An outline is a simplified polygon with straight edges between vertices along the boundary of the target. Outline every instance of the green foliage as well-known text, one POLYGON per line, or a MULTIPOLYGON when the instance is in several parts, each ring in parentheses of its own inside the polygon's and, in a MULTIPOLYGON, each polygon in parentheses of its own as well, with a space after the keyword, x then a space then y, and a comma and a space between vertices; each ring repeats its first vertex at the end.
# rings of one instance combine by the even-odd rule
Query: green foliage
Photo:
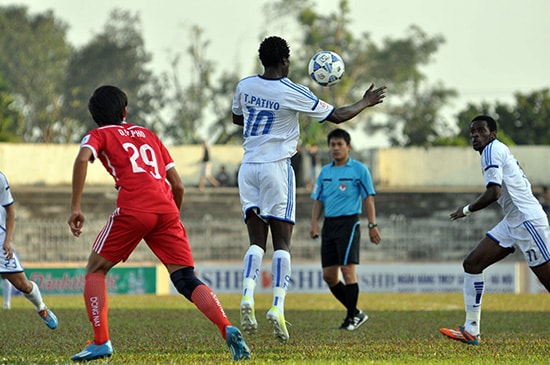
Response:
POLYGON ((26 7, 16 6, 0 7, 0 71, 13 92, 12 96, 17 102, 18 110, 25 117, 18 120, 17 132, 23 142, 56 142, 57 129, 62 127, 61 109, 62 82, 65 74, 67 61, 71 51, 71 47, 66 41, 66 24, 56 19, 51 10, 37 15, 30 15, 26 7))
POLYGON ((144 43, 141 33, 141 22, 139 16, 123 10, 115 9, 111 13, 101 32, 95 35, 93 39, 87 44, 73 53, 68 66, 67 77, 64 81, 65 89, 65 112, 73 119, 79 122, 79 127, 74 133, 80 137, 85 131, 96 127, 87 110, 87 102, 92 93, 97 87, 107 84, 118 86, 127 93, 129 101, 127 120, 132 123, 141 124, 147 124, 154 129, 160 121, 158 114, 163 103, 163 96, 157 79, 146 66, 151 60, 151 55, 145 50, 144 43))
POLYGON ((515 105, 511 106, 500 103, 496 103, 495 108, 496 117, 499 124, 499 139, 501 134, 500 131, 504 131, 516 145, 546 145, 550 144, 550 90, 547 88, 541 90, 523 94, 519 92, 514 95, 515 99, 515 105))
MULTIPOLYGON (((446 122, 441 115, 441 110, 450 99, 456 97, 456 91, 439 84, 432 86, 427 83, 422 68, 429 64, 440 46, 445 41, 441 35, 429 36, 417 26, 411 25, 405 38, 385 38, 380 45, 373 41, 368 32, 356 37, 350 30, 351 20, 349 2, 345 0, 339 1, 336 12, 327 14, 320 14, 316 12, 314 3, 305 3, 287 0, 280 0, 272 6, 284 10, 288 14, 295 16, 302 35, 301 46, 292 49, 293 65, 306 65, 310 57, 319 50, 326 49, 339 53, 343 58, 346 65, 346 72, 342 81, 333 87, 321 88, 312 82, 306 72, 305 67, 294 67, 291 71, 291 78, 310 87, 322 99, 336 106, 343 106, 354 102, 361 98, 371 83, 388 86, 388 96, 383 104, 364 112, 348 123, 352 126, 359 123, 368 134, 383 130, 388 136, 391 144, 404 146, 417 145, 425 146, 433 144, 439 138, 448 138, 449 133, 446 122), (386 113, 386 118, 380 118, 382 113, 386 113)), ((325 122, 320 128, 310 126, 315 122, 304 117, 301 124, 302 139, 304 143, 324 144, 325 135, 336 126, 325 122)))
POLYGON ((21 116, 17 110, 13 107, 14 101, 11 95, 10 90, 4 82, 1 73, 0 76, 0 142, 18 142, 17 127, 21 118, 21 116))
MULTIPOLYGON (((0 87, 0 141, 64 143, 78 141, 87 130, 96 127, 87 111, 87 102, 93 90, 103 84, 114 84, 127 91, 130 101, 127 120, 153 128, 168 143, 195 143, 204 138, 200 131, 206 124, 209 141, 216 143, 239 143, 242 139, 242 129, 232 124, 231 103, 235 85, 242 76, 225 69, 215 81, 216 64, 206 56, 210 41, 203 38, 203 30, 198 26, 191 26, 189 42, 183 52, 175 51, 171 73, 157 76, 148 68, 152 56, 145 49, 139 15, 119 9, 113 11, 102 29, 83 47, 75 49, 67 41, 66 35, 68 26, 50 11, 32 15, 25 6, 7 6, 0 8, 0 72, 4 79, 5 87, 0 87), (181 77, 181 55, 190 56, 194 69, 181 77)), ((439 82, 429 82, 424 71, 446 40, 439 34, 429 35, 417 26, 409 24, 404 37, 387 37, 376 43, 369 32, 354 34, 351 30, 351 10, 348 0, 335 1, 335 12, 319 13, 314 0, 278 0, 264 4, 266 21, 277 22, 290 34, 295 34, 298 39, 287 39, 291 45, 291 79, 309 87, 322 99, 336 106, 347 105, 361 98, 371 83, 388 86, 388 95, 384 103, 362 113, 349 123, 350 127, 360 126, 368 133, 383 132, 394 146, 468 145, 469 141, 469 123, 472 117, 482 112, 494 115, 499 123, 499 139, 509 144, 550 144, 550 90, 544 89, 524 94, 517 92, 513 106, 502 103, 469 105, 457 115, 457 121, 445 120, 441 111, 458 93, 439 82), (342 55, 347 70, 342 81, 335 86, 323 88, 314 83, 307 74, 307 65, 310 57, 322 48, 332 50, 342 55)), ((301 116, 302 144, 325 145, 325 135, 336 126, 331 123, 319 123, 301 116)), ((249 57, 257 57, 253 49, 249 57)))
POLYGON ((191 44, 186 50, 186 54, 191 58, 194 72, 190 72, 180 73, 183 69, 180 63, 182 54, 178 53, 173 57, 171 74, 168 80, 168 86, 173 92, 169 102, 174 108, 174 114, 170 122, 164 126, 164 132, 175 144, 197 143, 204 139, 200 135, 197 130, 204 122, 204 113, 211 98, 213 93, 213 87, 211 79, 214 68, 213 62, 206 59, 206 52, 209 42, 202 39, 203 30, 197 26, 193 26, 190 31, 190 38, 191 44), (187 86, 183 85, 186 81, 187 86))
MULTIPOLYGON (((277 363, 292 364, 450 364, 546 364, 550 355, 548 347, 548 315, 547 294, 486 294, 484 298, 482 341, 481 346, 471 346, 444 338, 439 332, 439 327, 453 327, 464 320, 462 293, 436 293, 430 294, 396 293, 379 294, 361 293, 359 305, 369 314, 370 320, 357 331, 348 332, 337 329, 345 315, 343 307, 329 294, 307 294, 289 293, 286 300, 286 318, 289 322, 290 342, 284 346, 274 340, 264 314, 271 304, 271 294, 257 295, 256 306, 259 330, 255 336, 244 336, 252 351, 251 364, 277 363)), ((125 364, 227 364, 232 362, 229 352, 218 330, 189 302, 181 296, 136 296, 116 295, 109 298, 110 333, 115 353, 112 358, 94 363, 125 364)), ((0 364, 65 364, 74 353, 81 351, 87 340, 91 339, 92 331, 80 296, 46 297, 46 301, 59 317, 59 327, 54 331, 49 330, 35 314, 31 304, 20 296, 12 298, 12 310, 0 312, 0 322, 11 331, 0 343, 0 364)), ((232 323, 239 323, 239 295, 226 294, 218 296, 232 323)))
POLYGON ((492 104, 484 102, 477 105, 470 103, 461 111, 457 115, 457 123, 459 130, 458 135, 468 137, 471 120, 476 116, 480 114, 492 115, 497 121, 498 125, 498 130, 497 135, 500 140, 509 145, 545 145, 550 144, 550 130, 548 126, 550 123, 550 89, 543 89, 526 94, 518 93, 515 94, 515 105, 510 105, 499 102, 492 104))

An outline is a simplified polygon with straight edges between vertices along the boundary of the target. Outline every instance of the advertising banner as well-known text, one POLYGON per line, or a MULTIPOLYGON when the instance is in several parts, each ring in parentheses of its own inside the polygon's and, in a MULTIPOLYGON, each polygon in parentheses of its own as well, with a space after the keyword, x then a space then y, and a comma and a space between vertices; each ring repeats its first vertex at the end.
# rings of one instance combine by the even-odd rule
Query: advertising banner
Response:
MULTIPOLYGON (((368 263, 357 266, 357 273, 361 292, 461 292, 463 283, 463 272, 461 263, 413 263, 368 264, 368 263)), ((198 277, 218 293, 240 293, 242 285, 242 266, 238 264, 199 264, 196 268, 198 277)), ((292 267, 291 279, 289 292, 325 292, 329 290, 322 277, 322 270, 320 264, 310 264, 294 263, 292 267)), ((486 291, 491 292, 513 293, 519 291, 519 280, 516 271, 517 264, 511 263, 499 263, 485 271, 486 291)), ((262 266, 256 289, 258 293, 271 293, 271 264, 262 266)), ((172 294, 176 290, 172 288, 172 294)))
MULTIPOLYGON (((37 283, 43 295, 69 295, 73 294, 82 295, 84 289, 85 279, 85 268, 81 267, 76 268, 72 267, 60 268, 44 268, 25 268, 25 272, 28 278, 37 283)), ((106 276, 107 289, 110 294, 156 294, 156 266, 150 266, 148 267, 114 267, 106 276)))

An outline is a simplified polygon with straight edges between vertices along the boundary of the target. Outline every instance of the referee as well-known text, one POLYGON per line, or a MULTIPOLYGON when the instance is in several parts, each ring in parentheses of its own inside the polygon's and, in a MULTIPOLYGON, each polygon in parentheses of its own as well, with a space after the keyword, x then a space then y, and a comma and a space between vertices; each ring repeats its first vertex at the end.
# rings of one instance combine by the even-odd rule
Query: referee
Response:
POLYGON ((314 200, 313 204, 310 237, 315 238, 319 237, 320 228, 318 222, 322 212, 325 216, 321 236, 321 257, 323 272, 323 278, 328 285, 332 293, 347 309, 347 315, 339 329, 353 331, 367 321, 368 317, 363 311, 357 308, 359 288, 355 267, 359 264, 360 242, 360 215, 362 211, 363 200, 366 208, 370 241, 375 244, 380 244, 381 238, 376 222, 376 217, 374 197, 375 192, 369 170, 363 163, 352 159, 349 155, 351 148, 351 138, 348 132, 342 129, 336 129, 329 133, 327 140, 331 157, 333 161, 323 167, 317 179, 311 195, 314 200), (339 270, 341 271, 344 282, 340 281, 339 270))

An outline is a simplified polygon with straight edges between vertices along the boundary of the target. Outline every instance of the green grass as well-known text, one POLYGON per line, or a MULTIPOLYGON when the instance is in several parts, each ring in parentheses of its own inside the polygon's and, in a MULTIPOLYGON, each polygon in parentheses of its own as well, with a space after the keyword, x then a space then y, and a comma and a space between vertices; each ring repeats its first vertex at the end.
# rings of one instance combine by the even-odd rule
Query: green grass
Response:
MULTIPOLYGON (((550 362, 550 296, 545 294, 531 295, 497 294, 487 293, 484 298, 482 320, 482 345, 471 346, 444 338, 438 331, 441 326, 456 326, 464 321, 462 293, 442 294, 361 294, 360 305, 370 317, 369 321, 356 332, 348 332, 337 330, 346 313, 330 294, 290 294, 286 299, 286 318, 289 322, 290 342, 283 346, 272 338, 269 326, 264 316, 271 303, 271 295, 257 295, 256 309, 260 327, 257 335, 245 337, 253 353, 249 364, 416 364, 546 364, 550 362)), ((232 364, 229 352, 217 329, 190 303, 180 296, 118 296, 110 296, 110 331, 115 353, 110 360, 101 360, 93 363, 126 364, 232 364)), ((33 311, 31 304, 21 297, 14 297, 11 311, 0 311, 0 364, 67 364, 71 355, 82 350, 86 341, 92 338, 92 329, 85 312, 81 296, 61 297, 50 297, 45 300, 59 317, 59 328, 54 331, 48 329, 33 311)), ((238 303, 241 298, 237 295, 218 295, 229 318, 235 325, 239 323, 238 303)))

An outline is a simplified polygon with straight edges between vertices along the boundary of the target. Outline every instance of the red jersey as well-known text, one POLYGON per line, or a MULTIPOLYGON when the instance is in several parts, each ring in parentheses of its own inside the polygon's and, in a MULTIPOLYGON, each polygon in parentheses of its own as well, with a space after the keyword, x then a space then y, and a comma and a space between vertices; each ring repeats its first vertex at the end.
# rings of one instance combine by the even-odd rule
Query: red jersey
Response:
POLYGON ((171 213, 179 211, 174 201, 170 186, 166 179, 166 171, 175 166, 173 159, 164 145, 156 135, 147 128, 127 123, 123 123, 119 125, 106 125, 90 131, 83 139, 81 143, 81 148, 88 148, 92 150, 94 160, 98 158, 115 181, 118 192, 117 207, 156 213, 171 213))

